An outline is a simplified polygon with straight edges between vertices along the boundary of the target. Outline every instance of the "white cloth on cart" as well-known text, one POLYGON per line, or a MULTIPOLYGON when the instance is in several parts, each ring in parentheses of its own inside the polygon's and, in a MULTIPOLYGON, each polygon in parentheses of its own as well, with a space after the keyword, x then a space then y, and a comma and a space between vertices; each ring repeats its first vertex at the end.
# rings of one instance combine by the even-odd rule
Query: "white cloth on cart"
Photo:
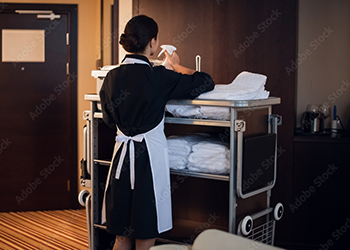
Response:
POLYGON ((202 115, 201 119, 206 119, 223 120, 229 120, 230 118, 230 108, 226 107, 221 107, 205 106, 201 106, 200 109, 200 111, 202 115))
POLYGON ((191 147, 187 141, 183 138, 175 136, 171 137, 167 139, 168 144, 169 162, 169 167, 173 169, 180 170, 181 170, 185 169, 188 161, 188 157, 191 151, 191 147))
POLYGON ((189 161, 187 165, 188 170, 198 172, 211 173, 220 174, 224 174, 229 173, 230 165, 230 152, 225 145, 218 142, 212 142, 204 141, 196 144, 192 146, 192 152, 189 156, 189 161))
POLYGON ((180 105, 175 105, 168 104, 166 107, 167 111, 171 113, 174 117, 184 117, 198 119, 204 119, 225 120, 229 120, 230 116, 230 109, 226 107, 222 107, 202 106, 180 105))
POLYGON ((180 136, 176 136, 176 135, 168 137, 167 139, 169 158, 169 167, 173 169, 182 170, 186 168, 188 163, 188 158, 190 154, 192 151, 192 146, 202 141, 202 140, 206 140, 210 137, 209 136, 208 134, 204 134, 196 133, 198 134, 180 136))
POLYGON ((197 118, 201 118, 202 115, 200 111, 200 106, 181 105, 175 105, 167 104, 165 109, 176 117, 180 117, 197 118))
POLYGON ((265 85, 267 77, 265 75, 247 72, 243 71, 234 79, 232 83, 225 85, 216 85, 213 91, 201 94, 197 99, 233 100, 251 100, 263 98, 267 98, 269 96, 269 92, 265 90, 265 85))
MULTIPOLYGON (((248 100, 265 99, 269 97, 270 92, 265 90, 265 86, 267 77, 264 75, 243 71, 229 84, 219 84, 215 86, 214 90, 204 93, 197 97, 198 99, 219 100, 248 100)), ((198 106, 186 105, 166 105, 166 110, 176 117, 184 117, 202 119, 229 120, 230 116, 230 109, 226 107, 198 106)))
POLYGON ((223 174, 229 173, 230 161, 230 157, 228 148, 226 144, 216 139, 213 139, 209 134, 193 134, 195 135, 177 136, 172 136, 167 138, 168 142, 169 162, 170 169, 181 170, 187 170, 197 172, 223 174))

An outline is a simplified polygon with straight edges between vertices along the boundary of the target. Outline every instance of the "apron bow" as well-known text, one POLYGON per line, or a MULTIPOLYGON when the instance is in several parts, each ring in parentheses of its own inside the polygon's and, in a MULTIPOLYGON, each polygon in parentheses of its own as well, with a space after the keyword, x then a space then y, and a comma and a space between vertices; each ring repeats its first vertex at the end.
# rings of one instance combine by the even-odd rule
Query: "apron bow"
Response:
POLYGON ((131 187, 132 191, 134 189, 135 175, 135 156, 134 141, 140 142, 144 139, 144 135, 142 134, 137 135, 132 137, 123 135, 120 131, 121 134, 117 135, 116 139, 119 143, 123 143, 123 146, 120 158, 118 164, 115 177, 117 179, 119 179, 124 159, 126 154, 128 141, 129 142, 130 140, 129 149, 130 169, 130 177, 131 187))

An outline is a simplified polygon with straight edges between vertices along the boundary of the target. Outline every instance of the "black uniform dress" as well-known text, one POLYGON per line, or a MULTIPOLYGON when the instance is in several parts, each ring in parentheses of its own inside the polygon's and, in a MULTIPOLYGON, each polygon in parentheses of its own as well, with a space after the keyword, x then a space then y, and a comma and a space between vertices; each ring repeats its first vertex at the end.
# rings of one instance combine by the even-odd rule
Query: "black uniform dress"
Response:
MULTIPOLYGON (((200 94, 214 89, 214 83, 210 75, 203 72, 196 72, 192 75, 177 73, 162 66, 153 67, 147 57, 138 55, 128 55, 123 59, 130 58, 142 60, 148 64, 126 64, 109 71, 101 88, 100 95, 104 121, 111 127, 119 129, 125 136, 134 136, 148 131, 154 128, 163 120, 166 103, 171 99, 194 99, 200 94)), ((121 147, 117 152, 113 162, 109 183, 106 192, 106 217, 107 231, 112 234, 139 239, 154 238, 158 236, 157 221, 152 177, 149 157, 144 139, 143 142, 134 142, 135 154, 135 182, 133 191, 130 186, 130 172, 129 149, 126 154, 119 179, 115 179, 116 170, 121 152, 121 147)))

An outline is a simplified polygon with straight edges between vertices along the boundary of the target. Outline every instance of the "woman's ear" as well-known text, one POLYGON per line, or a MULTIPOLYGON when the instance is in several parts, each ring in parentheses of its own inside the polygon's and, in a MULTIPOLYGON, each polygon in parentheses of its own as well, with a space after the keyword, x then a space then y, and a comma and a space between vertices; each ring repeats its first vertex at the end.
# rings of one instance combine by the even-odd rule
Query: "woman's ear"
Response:
POLYGON ((149 42, 150 50, 150 54, 153 55, 156 51, 158 48, 158 40, 155 38, 151 38, 153 39, 149 42))
POLYGON ((157 47, 157 42, 156 38, 152 38, 152 40, 150 42, 150 47, 152 48, 157 47))

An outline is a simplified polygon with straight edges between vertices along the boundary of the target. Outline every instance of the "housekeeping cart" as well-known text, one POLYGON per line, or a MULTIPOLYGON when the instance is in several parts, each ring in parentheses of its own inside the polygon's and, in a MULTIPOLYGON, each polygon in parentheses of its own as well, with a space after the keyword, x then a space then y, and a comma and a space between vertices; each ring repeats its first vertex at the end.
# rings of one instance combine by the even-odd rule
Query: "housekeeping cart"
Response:
MULTIPOLYGON (((165 132, 167 136, 197 133, 208 133, 218 135, 222 141, 226 141, 229 145, 230 153, 230 173, 226 175, 201 173, 182 170, 171 170, 171 189, 174 227, 170 232, 161 236, 158 241, 187 244, 191 244, 199 233, 208 228, 214 228, 223 230, 264 243, 274 244, 275 223, 283 216, 283 205, 279 203, 272 207, 270 203, 271 190, 276 182, 277 154, 277 126, 281 124, 281 117, 272 113, 272 106, 280 103, 280 98, 271 97, 267 99, 238 101, 218 100, 173 100, 168 103, 174 105, 207 106, 225 108, 230 109, 230 120, 191 119, 167 116, 165 120, 165 132)), ((83 112, 86 123, 84 130, 84 158, 82 162, 82 171, 81 184, 91 190, 83 190, 79 195, 79 202, 86 207, 90 249, 112 249, 114 242, 115 236, 108 234, 105 226, 101 224, 101 212, 103 195, 116 133, 103 123, 99 95, 85 95, 85 100, 90 102, 90 110, 83 112)))

